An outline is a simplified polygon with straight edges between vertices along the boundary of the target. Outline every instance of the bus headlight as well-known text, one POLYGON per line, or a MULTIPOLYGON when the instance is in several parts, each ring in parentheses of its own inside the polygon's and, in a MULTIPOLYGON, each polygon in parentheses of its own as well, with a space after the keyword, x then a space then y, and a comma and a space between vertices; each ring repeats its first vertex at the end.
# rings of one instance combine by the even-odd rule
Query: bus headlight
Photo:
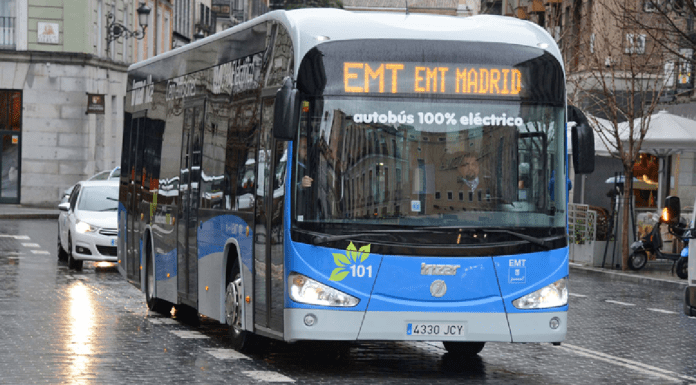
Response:
POLYGON ((526 295, 513 301, 514 306, 519 309, 539 309, 566 306, 568 302, 567 276, 561 279, 534 292, 526 295))
POLYGON ((323 306, 350 307, 355 306, 359 303, 359 299, 323 284, 298 273, 289 273, 288 290, 291 299, 300 303, 323 306))
POLYGON ((94 232, 97 231, 97 228, 85 222, 79 221, 76 224, 75 229, 77 232, 82 233, 94 232))

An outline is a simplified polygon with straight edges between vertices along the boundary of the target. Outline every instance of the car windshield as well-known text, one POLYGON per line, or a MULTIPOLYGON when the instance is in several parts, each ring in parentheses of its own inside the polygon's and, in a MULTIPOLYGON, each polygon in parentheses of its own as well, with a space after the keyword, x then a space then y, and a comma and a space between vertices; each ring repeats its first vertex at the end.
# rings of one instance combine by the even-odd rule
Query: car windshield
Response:
POLYGON ((89 186, 82 188, 78 205, 78 209, 82 211, 116 211, 118 204, 118 186, 89 186))
POLYGON ((556 179, 564 178, 564 108, 530 103, 482 103, 440 100, 328 98, 304 101, 299 138, 296 142, 293 166, 295 198, 294 221, 299 227, 345 223, 361 223, 366 225, 512 227, 565 227, 565 186, 556 179), (303 181, 305 174, 310 177, 311 183, 303 181))
POLYGON ((87 180, 91 180, 96 181, 102 180, 106 180, 108 179, 111 172, 112 171, 106 170, 108 171, 102 171, 94 175, 87 180))
POLYGON ((120 175, 120 167, 114 168, 116 169, 102 171, 97 173, 88 179, 88 180, 93 181, 119 179, 120 175))

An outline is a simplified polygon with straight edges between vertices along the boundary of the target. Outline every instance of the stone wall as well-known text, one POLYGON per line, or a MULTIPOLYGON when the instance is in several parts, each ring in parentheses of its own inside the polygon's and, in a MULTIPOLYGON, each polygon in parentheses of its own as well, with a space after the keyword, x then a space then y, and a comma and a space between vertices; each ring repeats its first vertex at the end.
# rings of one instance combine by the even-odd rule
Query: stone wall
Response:
POLYGON ((126 66, 96 58, 91 55, 41 52, 2 52, 0 56, 0 88, 23 90, 23 108, 21 146, 21 170, 20 204, 35 206, 52 206, 57 204, 64 190, 80 180, 85 179, 99 171, 120 166, 120 157, 123 119, 123 102, 126 90, 126 66), (86 114, 88 93, 105 95, 105 111, 104 115, 86 114))

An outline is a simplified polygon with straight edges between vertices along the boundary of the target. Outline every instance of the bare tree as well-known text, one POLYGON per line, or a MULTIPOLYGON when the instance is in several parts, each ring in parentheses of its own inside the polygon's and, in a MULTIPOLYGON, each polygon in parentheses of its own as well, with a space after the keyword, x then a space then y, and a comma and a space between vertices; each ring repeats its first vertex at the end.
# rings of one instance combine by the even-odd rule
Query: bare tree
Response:
POLYGON ((684 0, 642 0, 638 10, 626 14, 630 18, 629 22, 646 31, 647 36, 661 46, 664 51, 668 53, 670 60, 666 63, 668 72, 674 71, 671 82, 676 83, 677 93, 689 97, 693 91, 694 81, 692 72, 694 67, 694 52, 696 52, 696 31, 694 31, 694 19, 696 15, 696 2, 684 0), (644 17, 644 14, 650 14, 651 17, 644 17))
MULTIPOLYGON (((566 62, 569 102, 585 110, 597 134, 612 155, 621 160, 625 177, 623 195, 625 199, 632 195, 633 168, 637 160, 645 137, 650 126, 650 118, 666 88, 664 67, 672 53, 662 41, 668 37, 656 25, 657 20, 652 13, 638 12, 642 10, 635 0, 593 0, 583 3, 575 2, 576 7, 585 4, 583 9, 575 9, 572 14, 581 16, 574 20, 571 41, 565 42, 564 51, 566 62), (607 119, 610 123, 608 127, 599 123, 597 117, 607 119), (640 18, 641 24, 635 23, 640 18)), ((622 269, 626 270, 629 253, 629 210, 625 209, 620 220, 622 227, 621 235, 622 269)))

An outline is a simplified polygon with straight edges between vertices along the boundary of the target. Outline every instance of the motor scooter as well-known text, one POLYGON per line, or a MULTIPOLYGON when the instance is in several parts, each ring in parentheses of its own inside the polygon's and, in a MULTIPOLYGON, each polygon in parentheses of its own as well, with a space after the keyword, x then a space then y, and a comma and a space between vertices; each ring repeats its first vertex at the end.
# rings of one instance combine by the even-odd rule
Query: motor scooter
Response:
MULTIPOLYGON (((648 258, 648 252, 653 253, 656 259, 665 259, 675 261, 671 269, 676 271, 677 275, 683 279, 687 279, 688 255, 688 246, 685 245, 684 249, 679 253, 665 253, 661 251, 663 243, 660 229, 661 225, 665 223, 661 216, 658 221, 647 235, 635 242, 630 246, 631 251, 628 260, 628 265, 631 270, 640 270, 646 265, 648 258)), ((681 219, 676 225, 668 225, 669 233, 688 244, 691 232, 688 228, 685 220, 681 219)))
POLYGON ((676 273, 679 278, 684 279, 688 279, 688 263, 689 243, 689 239, 691 236, 691 230, 688 230, 683 238, 684 247, 681 251, 680 256, 676 264, 676 273))

